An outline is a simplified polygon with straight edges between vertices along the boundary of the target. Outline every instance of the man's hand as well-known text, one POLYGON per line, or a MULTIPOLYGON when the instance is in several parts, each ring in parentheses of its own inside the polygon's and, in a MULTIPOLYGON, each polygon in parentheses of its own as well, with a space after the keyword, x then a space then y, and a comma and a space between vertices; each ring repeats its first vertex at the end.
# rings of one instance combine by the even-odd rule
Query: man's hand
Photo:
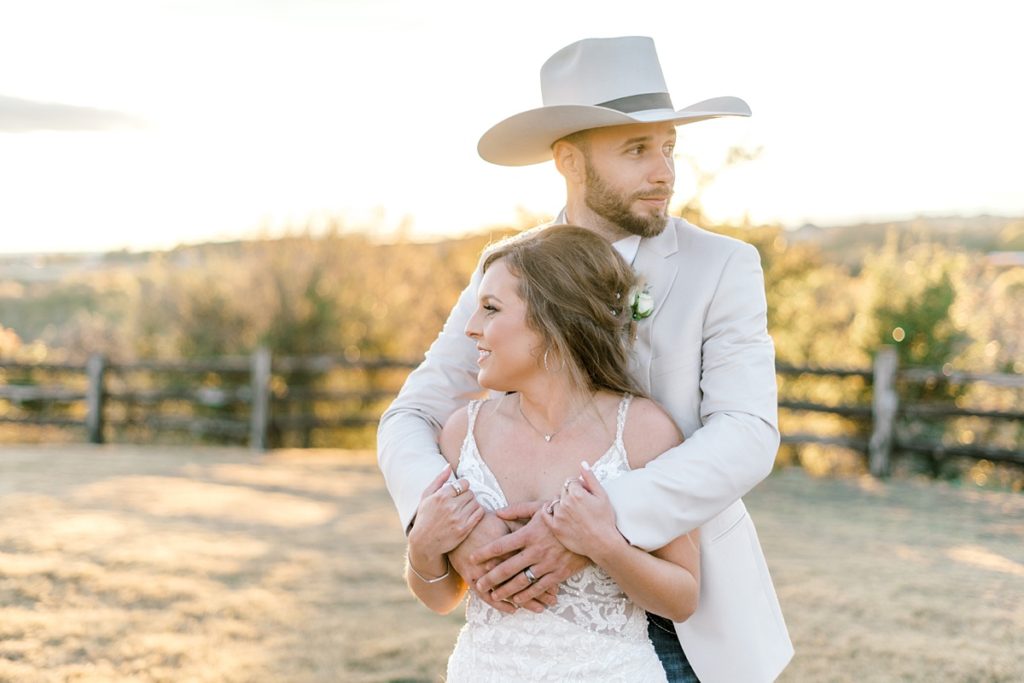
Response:
POLYGON ((500 518, 507 521, 530 519, 522 528, 492 541, 472 554, 472 558, 479 566, 498 561, 486 574, 472 585, 478 594, 489 592, 494 600, 510 600, 517 604, 525 606, 539 600, 545 604, 554 604, 559 584, 585 567, 589 560, 566 549, 556 538, 542 518, 544 503, 528 502, 511 506, 497 512, 500 518), (531 582, 525 572, 528 567, 536 580, 531 582))
POLYGON ((480 598, 499 611, 512 614, 515 610, 515 606, 510 603, 494 600, 490 593, 480 593, 475 590, 475 584, 477 580, 499 562, 495 559, 485 563, 477 563, 470 560, 476 550, 509 533, 509 526, 492 512, 487 512, 475 528, 463 541, 460 545, 448 553, 448 560, 455 569, 480 598))

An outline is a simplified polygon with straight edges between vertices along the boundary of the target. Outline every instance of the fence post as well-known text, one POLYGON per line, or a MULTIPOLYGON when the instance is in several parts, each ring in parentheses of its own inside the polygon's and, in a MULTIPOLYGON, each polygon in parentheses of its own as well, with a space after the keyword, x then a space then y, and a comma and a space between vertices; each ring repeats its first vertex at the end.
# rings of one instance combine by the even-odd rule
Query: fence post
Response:
POLYGON ((887 346, 879 350, 875 357, 873 367, 872 430, 869 442, 869 470, 874 477, 887 477, 890 470, 890 459, 893 443, 895 419, 898 407, 898 396, 895 383, 898 366, 898 356, 895 348, 887 346))
POLYGON ((85 421, 88 441, 91 443, 100 444, 104 442, 104 421, 103 417, 104 407, 104 377, 106 361, 103 355, 93 353, 88 359, 86 365, 87 386, 86 395, 87 410, 85 421))
POLYGON ((251 361, 251 401, 250 447, 254 450, 265 451, 268 447, 268 433, 270 414, 270 391, 272 363, 271 351, 261 346, 253 353, 251 361))

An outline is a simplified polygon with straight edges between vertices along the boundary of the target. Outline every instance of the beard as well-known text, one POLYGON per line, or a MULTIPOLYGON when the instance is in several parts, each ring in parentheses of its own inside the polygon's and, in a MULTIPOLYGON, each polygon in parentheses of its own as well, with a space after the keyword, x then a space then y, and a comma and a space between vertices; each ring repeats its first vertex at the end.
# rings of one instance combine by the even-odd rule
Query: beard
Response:
POLYGON ((645 198, 671 198, 672 190, 660 192, 656 191, 640 192, 627 194, 618 192, 613 188, 594 170, 589 161, 586 165, 586 184, 584 198, 586 206, 603 218, 618 226, 629 233, 643 237, 654 237, 663 232, 668 222, 667 201, 665 211, 654 215, 637 213, 631 210, 632 203, 645 198))

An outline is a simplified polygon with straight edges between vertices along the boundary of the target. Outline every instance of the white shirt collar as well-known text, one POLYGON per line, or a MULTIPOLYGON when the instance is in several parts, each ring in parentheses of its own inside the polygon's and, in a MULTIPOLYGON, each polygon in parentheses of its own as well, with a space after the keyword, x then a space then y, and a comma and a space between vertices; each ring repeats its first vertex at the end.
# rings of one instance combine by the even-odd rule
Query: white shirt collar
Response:
POLYGON ((617 250, 627 263, 632 264, 638 252, 641 241, 640 235, 631 235, 612 243, 612 246, 617 250))
MULTIPOLYGON (((612 246, 617 250, 627 263, 632 264, 638 252, 640 244, 642 238, 638 235, 632 235, 623 238, 612 243, 612 246)), ((566 212, 564 207, 555 219, 554 224, 564 224, 566 221, 566 212)))

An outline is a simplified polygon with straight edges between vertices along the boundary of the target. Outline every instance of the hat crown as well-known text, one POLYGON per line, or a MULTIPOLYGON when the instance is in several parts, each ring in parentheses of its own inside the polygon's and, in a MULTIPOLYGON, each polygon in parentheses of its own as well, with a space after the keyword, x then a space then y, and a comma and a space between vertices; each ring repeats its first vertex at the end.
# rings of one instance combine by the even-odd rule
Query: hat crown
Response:
POLYGON ((628 37, 584 39, 563 48, 550 57, 541 68, 541 89, 543 106, 572 105, 598 105, 623 98, 655 93, 667 93, 667 88, 653 40, 648 37, 628 37))

